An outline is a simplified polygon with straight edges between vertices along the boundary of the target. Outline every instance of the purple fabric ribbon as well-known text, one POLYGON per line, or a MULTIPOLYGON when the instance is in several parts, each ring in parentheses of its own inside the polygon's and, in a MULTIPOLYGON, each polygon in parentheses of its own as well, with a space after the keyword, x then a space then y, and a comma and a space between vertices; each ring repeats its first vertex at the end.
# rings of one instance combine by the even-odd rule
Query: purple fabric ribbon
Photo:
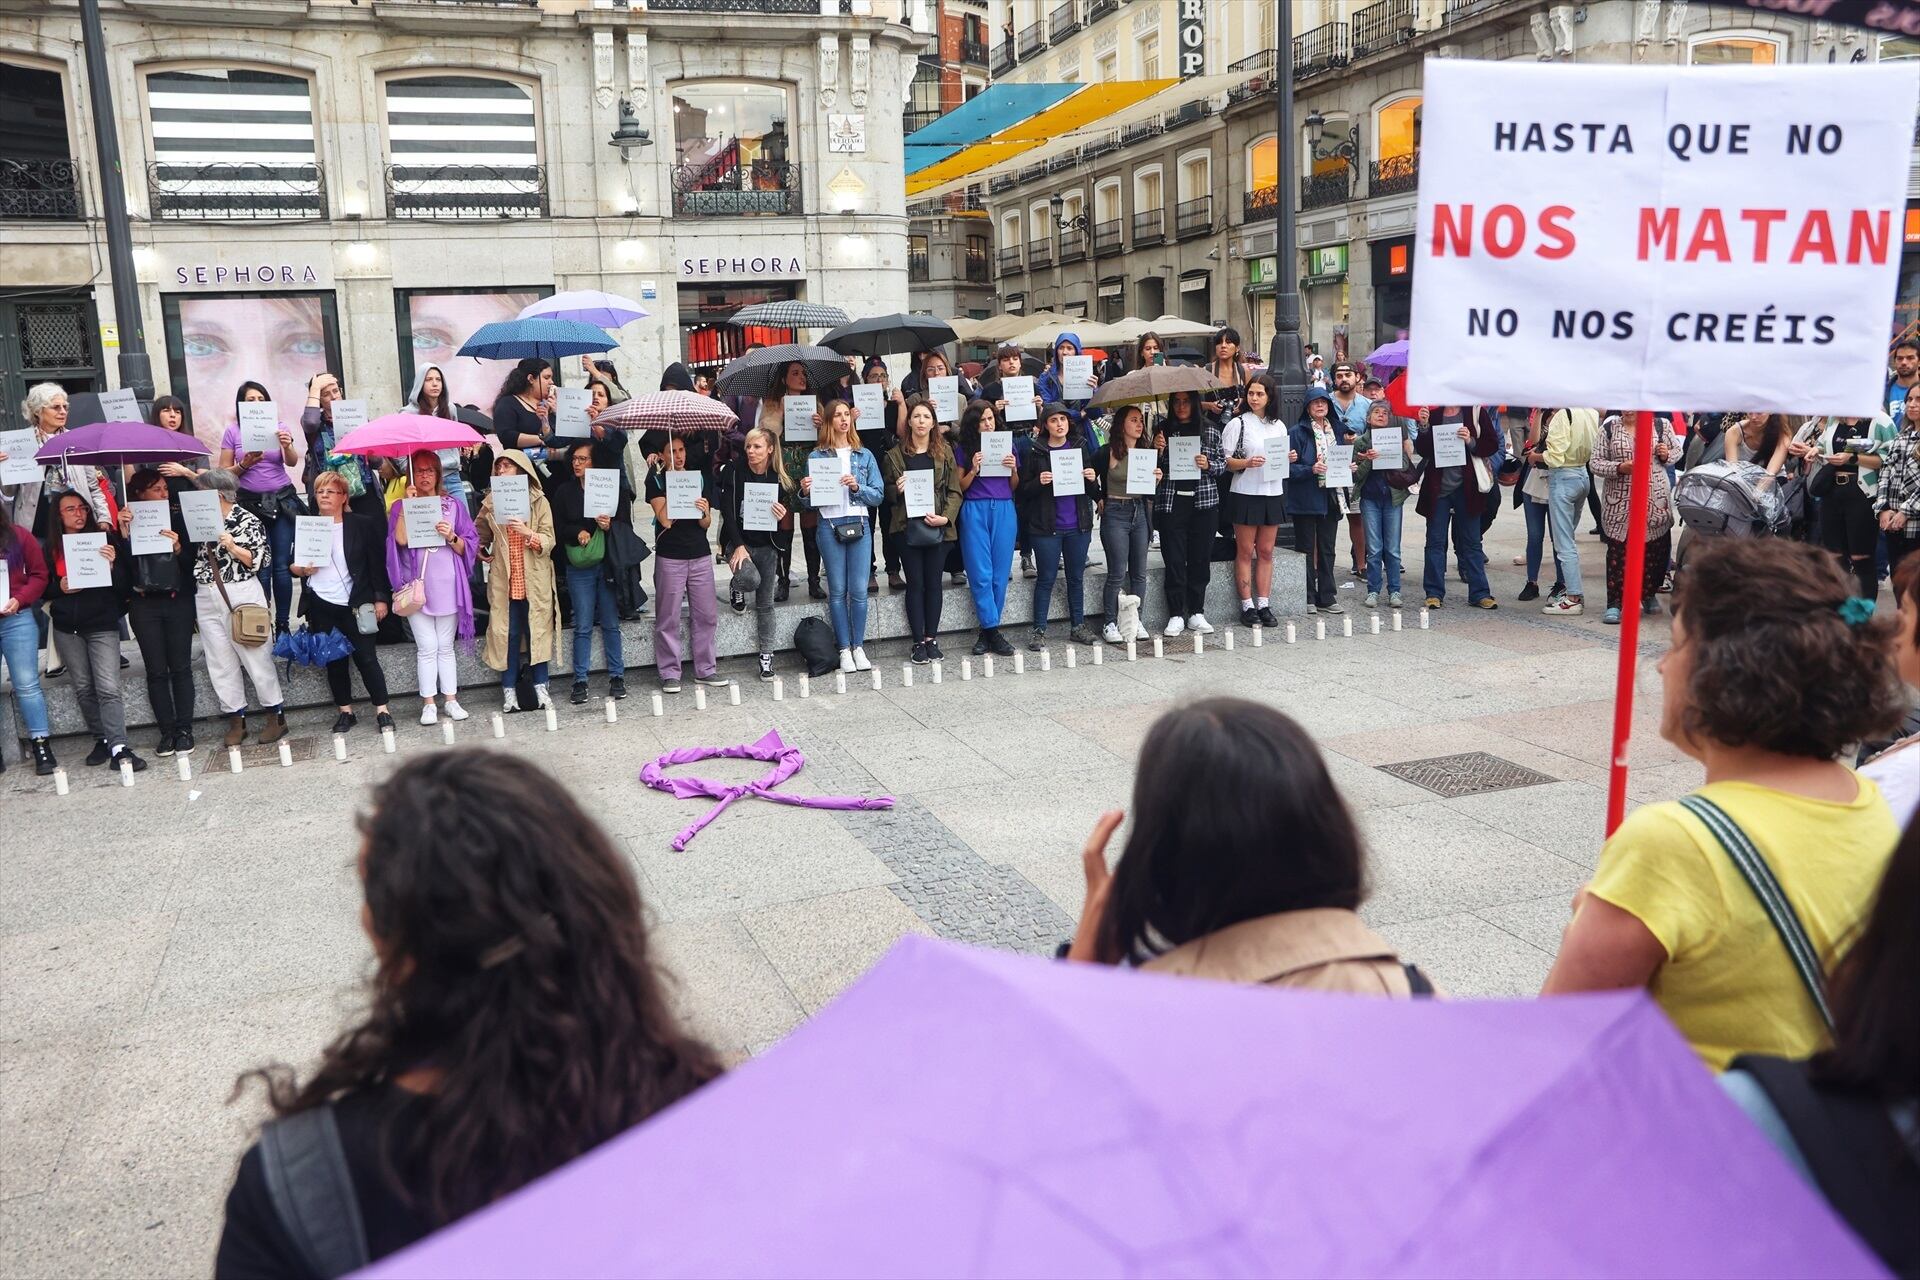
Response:
POLYGON ((894 797, 797 796, 773 790, 804 767, 806 758, 799 748, 785 744, 776 731, 770 731, 755 743, 723 747, 689 747, 672 750, 641 769, 638 780, 650 788, 683 799, 706 797, 717 801, 711 809, 670 841, 672 850, 683 851, 693 838, 737 799, 749 795, 776 803, 827 810, 876 810, 893 808, 894 797), (667 768, 713 758, 739 758, 775 762, 775 768, 763 778, 746 784, 728 784, 690 776, 667 777, 667 768))

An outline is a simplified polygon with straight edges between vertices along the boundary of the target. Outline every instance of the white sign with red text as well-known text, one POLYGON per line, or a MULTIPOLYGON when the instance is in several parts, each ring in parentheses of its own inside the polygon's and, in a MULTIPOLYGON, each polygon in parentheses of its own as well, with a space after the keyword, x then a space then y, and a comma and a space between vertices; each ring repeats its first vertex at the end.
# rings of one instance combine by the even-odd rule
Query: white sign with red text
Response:
POLYGON ((1878 410, 1899 259, 1920 66, 1878 65, 1693 67, 1544 66, 1428 59, 1425 82, 1407 395, 1420 404, 1510 404, 1871 415, 1878 410))

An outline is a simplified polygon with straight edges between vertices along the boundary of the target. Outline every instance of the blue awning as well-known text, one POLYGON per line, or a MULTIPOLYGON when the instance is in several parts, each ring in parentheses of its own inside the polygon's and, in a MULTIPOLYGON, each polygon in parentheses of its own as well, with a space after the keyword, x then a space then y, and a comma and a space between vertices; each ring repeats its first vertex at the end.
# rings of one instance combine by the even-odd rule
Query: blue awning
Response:
POLYGON ((992 137, 1023 120, 1054 105, 1085 86, 1076 83, 996 84, 959 107, 940 116, 908 137, 909 146, 936 145, 965 146, 992 137))

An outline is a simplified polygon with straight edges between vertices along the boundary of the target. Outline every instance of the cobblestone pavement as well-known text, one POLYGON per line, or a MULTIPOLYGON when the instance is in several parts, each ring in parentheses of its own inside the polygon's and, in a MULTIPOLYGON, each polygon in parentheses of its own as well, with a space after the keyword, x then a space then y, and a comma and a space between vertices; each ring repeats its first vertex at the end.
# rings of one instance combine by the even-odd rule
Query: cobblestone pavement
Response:
MULTIPOLYGON (((644 678, 612 726, 592 707, 562 709, 557 733, 523 714, 498 744, 489 735, 490 694, 475 690, 461 743, 522 753, 571 785, 629 853, 687 1016, 735 1057, 765 1049, 838 992, 906 931, 1043 954, 1070 932, 1081 901, 1078 849, 1098 812, 1126 802, 1138 745, 1154 718, 1180 699, 1224 691, 1274 702, 1313 732, 1363 823, 1375 861, 1367 918, 1455 995, 1524 996, 1538 990, 1569 905, 1600 844, 1616 634, 1597 619, 1549 620, 1514 602, 1520 519, 1505 511, 1490 543, 1500 612, 1465 610, 1457 586, 1427 632, 1409 608, 1402 632, 1372 635, 1360 610, 1354 636, 1272 643, 1194 655, 1185 641, 1163 658, 1078 665, 961 681, 955 660, 941 685, 901 685, 901 652, 877 652, 886 687, 833 694, 829 680, 778 704, 741 669, 743 705, 694 710, 687 692, 661 720, 649 715, 644 678), (679 854, 667 843, 701 808, 640 787, 637 768, 670 747, 748 741, 772 726, 809 755, 790 791, 895 795, 891 812, 823 812, 741 800, 679 854), (1457 767, 1409 770, 1433 790, 1381 768, 1479 751, 1545 778, 1510 790, 1448 796, 1457 767)), ((394 757, 363 727, 345 764, 332 761, 325 713, 296 724, 301 759, 285 770, 270 753, 234 776, 204 748, 188 784, 162 759, 129 790, 83 766, 67 742, 74 792, 65 798, 17 768, 0 785, 0 1275, 203 1275, 209 1267, 225 1191, 256 1111, 227 1103, 236 1072, 269 1059, 306 1064, 349 1014, 370 954, 357 924, 353 818, 370 785, 413 754, 443 749, 438 732, 403 721, 394 757)), ((1654 734, 1655 687, 1643 677, 1632 795, 1641 800, 1678 794, 1699 775, 1654 734)), ((1409 513, 1407 598, 1417 602, 1421 525, 1409 513)), ((693 771, 746 781, 762 771, 749 762, 707 762, 693 771)), ((1582 537, 1591 586, 1602 582, 1598 542, 1582 537)), ((1658 653, 1666 620, 1654 618, 1643 649, 1658 653)))

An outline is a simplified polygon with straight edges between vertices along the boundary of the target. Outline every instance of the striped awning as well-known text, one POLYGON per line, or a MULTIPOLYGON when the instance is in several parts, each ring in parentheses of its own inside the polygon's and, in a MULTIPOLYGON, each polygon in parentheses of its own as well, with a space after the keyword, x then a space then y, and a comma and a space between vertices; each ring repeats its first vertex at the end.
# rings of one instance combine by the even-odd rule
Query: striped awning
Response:
POLYGON ((1180 82, 1174 79, 1088 84, 997 84, 956 110, 943 115, 906 139, 907 193, 911 195, 1005 161, 1140 102, 1180 82))

